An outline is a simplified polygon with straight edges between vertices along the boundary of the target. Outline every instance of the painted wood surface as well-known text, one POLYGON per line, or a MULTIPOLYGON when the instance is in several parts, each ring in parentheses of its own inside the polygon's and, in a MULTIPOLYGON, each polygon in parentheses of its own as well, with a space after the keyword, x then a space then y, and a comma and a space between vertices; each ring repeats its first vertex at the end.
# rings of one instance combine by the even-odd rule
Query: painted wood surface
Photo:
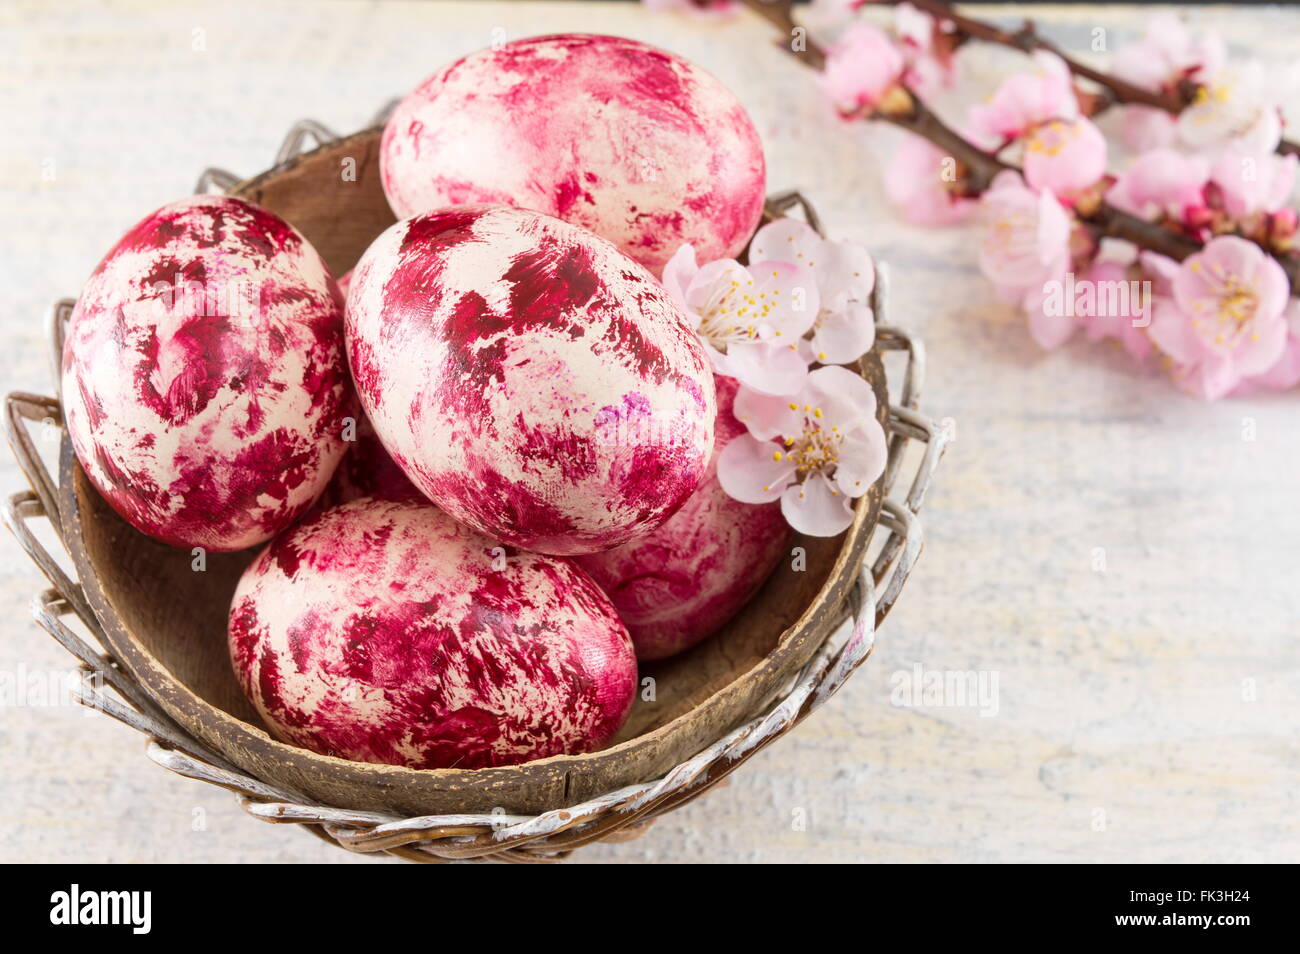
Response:
MULTIPOLYGON (((880 197, 880 162, 896 141, 892 131, 836 122, 799 66, 771 50, 767 26, 743 17, 729 25, 646 12, 634 4, 522 3, 282 4, 78 4, 56 10, 36 0, 20 0, 0 8, 0 114, 7 118, 8 147, 0 156, 0 379, 6 388, 49 392, 42 314, 54 298, 72 295, 116 236, 147 211, 186 193, 206 165, 250 174, 267 166, 286 128, 308 115, 344 133, 362 126, 380 105, 453 57, 501 39, 573 28, 622 34, 668 47, 700 63, 737 91, 765 139, 772 189, 799 186, 814 199, 832 234, 864 241, 893 267, 896 316, 929 341, 928 410, 953 419, 955 438, 927 507, 927 550, 867 665, 825 709, 736 773, 732 784, 666 818, 638 840, 583 849, 579 861, 1282 861, 1300 858, 1295 792, 1300 785, 1300 648, 1299 393, 1207 405, 1175 393, 1161 377, 1133 373, 1121 353, 1080 344, 1044 356, 974 268, 971 229, 928 231, 900 225, 880 197), (917 666, 922 674, 973 671, 998 690, 994 706, 910 705, 917 666)), ((364 861, 290 828, 250 820, 227 793, 173 776, 148 762, 137 734, 69 704, 43 705, 70 659, 29 621, 27 606, 44 581, 11 541, 0 553, 0 859, 8 861, 364 861)), ((1289 61, 1300 10, 1196 7, 1189 16, 1225 33, 1234 54, 1289 61)), ((1098 27, 1112 45, 1130 36, 1142 17, 1136 7, 1035 6, 1032 13, 1049 36, 1086 55, 1098 27)), ((1015 65, 1014 53, 977 54, 967 72, 975 92, 1015 65)), ((18 490, 22 480, 7 454, 0 463, 0 490, 18 490)), ((990 7, 988 16, 1016 17, 1014 7, 990 7)))

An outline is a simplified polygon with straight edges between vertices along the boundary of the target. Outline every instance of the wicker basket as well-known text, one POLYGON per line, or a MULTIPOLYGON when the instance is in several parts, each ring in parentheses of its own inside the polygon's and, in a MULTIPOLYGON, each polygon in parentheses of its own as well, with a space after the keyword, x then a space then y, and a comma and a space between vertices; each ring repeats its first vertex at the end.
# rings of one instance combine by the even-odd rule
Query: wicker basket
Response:
MULTIPOLYGON (((819 707, 870 654, 875 629, 892 607, 922 547, 918 511, 945 444, 941 430, 918 410, 924 363, 921 344, 888 324, 888 280, 883 265, 873 300, 878 324, 876 348, 862 360, 861 373, 874 386, 889 442, 889 466, 871 491, 858 500, 853 526, 837 539, 794 538, 803 567, 781 566, 749 605, 720 633, 683 655, 641 667, 656 688, 652 700, 640 699, 620 737, 601 752, 477 770, 419 770, 334 759, 281 743, 267 735, 236 683, 226 654, 225 615, 236 581, 253 554, 208 555, 204 572, 194 572, 190 552, 162 546, 129 527, 93 490, 72 453, 56 398, 17 393, 6 398, 6 437, 31 487, 5 502, 4 521, 53 586, 34 601, 36 621, 82 662, 78 699, 145 733, 151 760, 179 774, 231 789, 249 813, 265 821, 296 824, 351 851, 387 853, 411 860, 556 861, 587 842, 633 838, 663 813, 697 797, 819 707), (40 422, 60 446, 57 483, 39 452, 27 422, 40 422), (30 522, 46 518, 72 566, 68 570, 41 544, 30 522), (900 366, 892 404, 882 356, 891 352, 900 366), (904 497, 891 496, 906 469, 911 476, 904 497), (69 626, 70 613, 83 624, 89 639, 69 626)), ((372 239, 393 221, 378 180, 378 126, 342 139, 308 120, 291 130, 272 170, 244 183, 217 169, 202 174, 199 192, 217 188, 265 206, 298 226, 338 275, 351 267, 372 239)), ((50 334, 56 387, 64 326, 74 302, 62 301, 53 308, 50 334)), ((813 209, 795 192, 768 200, 769 218, 799 204, 809 222, 820 229, 813 209)))

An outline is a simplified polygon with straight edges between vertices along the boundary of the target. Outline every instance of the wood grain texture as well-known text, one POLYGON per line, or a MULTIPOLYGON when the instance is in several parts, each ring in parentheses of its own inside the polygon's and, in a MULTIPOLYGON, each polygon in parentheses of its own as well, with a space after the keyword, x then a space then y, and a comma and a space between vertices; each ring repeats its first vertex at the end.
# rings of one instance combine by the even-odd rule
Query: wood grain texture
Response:
MULTIPOLYGON (((897 141, 889 130, 843 126, 826 112, 806 72, 772 52, 765 23, 714 24, 646 13, 633 4, 316 4, 307 24, 298 6, 279 3, 50 9, 34 0, 0 8, 0 109, 12 126, 0 166, 0 208, 9 227, 0 240, 0 311, 6 388, 49 391, 41 315, 52 299, 73 294, 113 239, 145 211, 187 192, 201 168, 216 164, 249 174, 265 166, 291 122, 309 114, 341 130, 360 128, 379 105, 455 55, 492 43, 495 28, 513 37, 574 28, 621 33, 678 50, 736 88, 765 138, 772 187, 800 186, 815 200, 832 234, 863 240, 893 266, 896 315, 927 338, 931 365, 926 408, 954 416, 956 435, 926 509, 927 551, 867 664, 825 709, 738 771, 728 786, 662 820, 632 843, 586 847, 574 860, 1191 861, 1297 860, 1300 844, 1294 794, 1300 786, 1300 653, 1295 638, 1300 606, 1300 513, 1294 505, 1300 450, 1295 394, 1206 405, 1174 393, 1158 375, 1133 374, 1122 355, 1080 344, 1044 356, 973 268, 972 230, 921 230, 900 225, 881 200, 879 164, 897 141), (998 672, 1001 699, 994 717, 972 708, 892 706, 895 674, 925 669, 998 672)), ((365 861, 290 829, 250 821, 227 794, 159 771, 145 759, 135 733, 71 706, 22 705, 0 714, 0 858, 15 861, 365 861)), ((0 546, 0 674, 38 676, 69 669, 68 658, 22 611, 42 582, 16 545, 0 546)), ((1199 7, 1191 15, 1222 30, 1236 56, 1250 51, 1280 66, 1290 61, 1300 10, 1199 7)), ((1131 34, 1141 14, 1128 7, 1033 7, 1044 32, 1089 59, 1093 28, 1104 27, 1113 43, 1131 34)), ((1002 50, 971 62, 971 97, 1017 60, 1002 50)), ((0 463, 2 486, 17 489, 21 479, 8 457, 0 463)), ((1013 8, 987 7, 988 16, 1014 18, 1013 8)))

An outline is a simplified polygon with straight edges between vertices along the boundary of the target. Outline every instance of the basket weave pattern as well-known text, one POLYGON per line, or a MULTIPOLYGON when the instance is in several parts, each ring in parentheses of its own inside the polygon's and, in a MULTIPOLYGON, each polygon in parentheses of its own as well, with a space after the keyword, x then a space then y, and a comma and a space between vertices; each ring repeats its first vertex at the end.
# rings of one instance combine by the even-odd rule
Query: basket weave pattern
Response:
MULTIPOLYGON (((36 622, 79 660, 82 679, 75 689, 77 700, 126 724, 147 736, 147 757, 175 773, 234 791, 246 812, 266 822, 295 824, 351 852, 385 853, 417 862, 493 861, 529 863, 558 861, 589 842, 626 840, 641 834, 655 818, 701 795, 824 703, 870 655, 876 630, 894 604, 921 551, 923 536, 919 512, 945 444, 944 430, 918 410, 925 368, 922 343, 889 324, 888 271, 882 264, 873 300, 879 352, 900 352, 905 366, 889 412, 889 452, 885 478, 885 499, 869 552, 834 630, 807 665, 760 712, 660 778, 532 816, 504 814, 435 815, 411 818, 323 805, 237 769, 169 717, 107 651, 101 625, 82 590, 35 536, 30 522, 45 518, 65 549, 58 490, 33 441, 28 421, 63 430, 58 398, 22 393, 8 395, 4 425, 8 442, 31 487, 3 502, 3 520, 52 585, 33 601, 36 622), (69 613, 79 619, 94 639, 93 645, 66 624, 69 613)), ((278 166, 296 157, 308 138, 322 144, 337 137, 319 123, 304 121, 291 130, 275 159, 278 166)), ((74 303, 65 299, 53 306, 50 322, 51 358, 57 388, 64 326, 74 303)), ((769 199, 769 213, 778 214, 798 203, 812 226, 821 229, 814 210, 795 192, 769 199)), ((239 178, 212 168, 201 175, 197 191, 233 188, 239 178)))

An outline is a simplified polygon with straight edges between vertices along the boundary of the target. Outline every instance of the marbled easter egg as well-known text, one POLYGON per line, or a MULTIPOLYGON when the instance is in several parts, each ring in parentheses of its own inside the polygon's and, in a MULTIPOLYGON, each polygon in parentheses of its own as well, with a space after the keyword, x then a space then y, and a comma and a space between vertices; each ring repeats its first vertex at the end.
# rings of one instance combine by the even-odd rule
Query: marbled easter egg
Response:
POLYGON ((567 555, 608 549, 652 531, 699 487, 712 452, 715 398, 712 374, 700 342, 664 289, 643 267, 588 231, 536 212, 501 206, 458 206, 420 215, 392 226, 369 248, 355 268, 347 305, 347 347, 354 379, 365 410, 388 452, 418 488, 451 515, 496 539, 534 551, 567 555))
POLYGON ((170 545, 229 552, 262 543, 303 514, 323 490, 343 452, 343 419, 356 413, 343 344, 342 296, 320 256, 298 232, 272 213, 234 197, 197 196, 167 205, 142 220, 107 254, 85 285, 69 322, 62 361, 62 404, 73 447, 89 479, 118 513, 139 530, 170 545))
POLYGON ((608 239, 657 274, 682 244, 692 243, 701 262, 738 256, 757 226, 764 203, 765 163, 758 132, 737 98, 714 77, 679 56, 630 39, 601 35, 566 34, 522 39, 466 56, 430 77, 398 105, 384 131, 381 148, 382 184, 399 219, 451 204, 489 202, 532 208, 587 228, 608 239))
POLYGON ((637 687, 637 670, 631 642, 611 603, 587 575, 569 560, 503 548, 426 503, 361 500, 317 513, 274 540, 245 571, 236 590, 229 615, 229 648, 239 683, 274 735, 290 743, 346 759, 429 768, 501 766, 560 754, 592 751, 608 743, 628 714, 637 687))
MULTIPOLYGON (((759 505, 742 503, 726 495, 716 478, 716 452, 710 461, 705 481, 674 515, 651 534, 612 550, 576 558, 610 597, 631 634, 639 660, 661 659, 689 648, 715 632, 746 604, 788 551, 790 531, 777 502, 759 505)), ((715 431, 717 452, 746 429, 731 412, 738 385, 734 378, 716 377, 718 413, 715 431)))

